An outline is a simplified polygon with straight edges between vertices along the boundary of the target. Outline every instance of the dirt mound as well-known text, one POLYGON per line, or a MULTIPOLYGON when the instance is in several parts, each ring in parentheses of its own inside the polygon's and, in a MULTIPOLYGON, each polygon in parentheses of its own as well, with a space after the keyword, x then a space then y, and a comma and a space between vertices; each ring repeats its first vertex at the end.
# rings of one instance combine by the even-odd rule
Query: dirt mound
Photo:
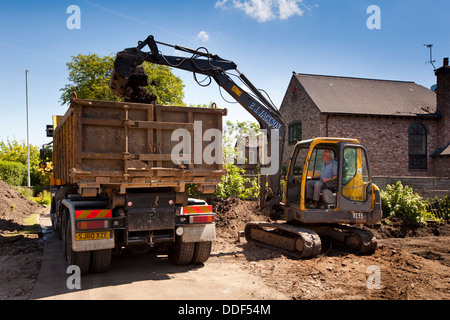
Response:
POLYGON ((24 228, 24 220, 34 214, 43 210, 43 207, 31 201, 15 190, 5 182, 0 180, 0 284, 0 300, 9 299, 17 299, 22 300, 28 298, 36 280, 40 267, 43 251, 43 244, 36 234, 23 233, 19 232, 24 228))
POLYGON ((216 201, 213 205, 213 211, 216 212, 216 226, 222 233, 226 233, 237 237, 239 231, 243 231, 246 223, 258 221, 266 221, 268 218, 261 213, 258 207, 257 202, 253 201, 247 201, 235 198, 228 198, 228 199, 216 201))
POLYGON ((14 189, 8 184, 0 180, 0 234, 16 230, 20 231, 23 227, 23 220, 34 214, 43 208, 42 206, 28 199, 14 189))
POLYGON ((432 221, 428 222, 427 224, 417 223, 405 217, 391 217, 393 218, 384 219, 381 224, 371 227, 371 230, 378 239, 393 238, 418 237, 437 236, 450 236, 450 224, 446 221, 439 223, 432 221))
MULTIPOLYGON (((258 221, 271 221, 268 217, 262 214, 259 209, 256 201, 246 201, 235 198, 230 198, 223 200, 217 200, 213 205, 213 209, 216 213, 216 226, 220 232, 237 237, 238 231, 243 231, 246 223, 258 221)), ((450 236, 450 225, 446 220, 441 223, 429 222, 426 224, 416 223, 409 219, 404 217, 392 217, 394 218, 384 219, 382 223, 369 228, 378 239, 414 237, 441 236, 450 236)))

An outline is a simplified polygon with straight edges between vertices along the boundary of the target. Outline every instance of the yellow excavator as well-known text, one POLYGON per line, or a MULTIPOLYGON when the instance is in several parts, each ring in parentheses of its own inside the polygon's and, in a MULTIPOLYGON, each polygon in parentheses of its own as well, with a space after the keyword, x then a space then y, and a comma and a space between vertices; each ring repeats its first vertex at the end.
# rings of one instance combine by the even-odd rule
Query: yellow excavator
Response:
POLYGON ((376 225, 382 218, 380 190, 372 181, 369 159, 367 149, 355 139, 333 138, 327 137, 297 142, 291 157, 285 179, 284 191, 280 189, 282 159, 286 129, 283 117, 278 109, 274 106, 269 97, 256 88, 245 75, 239 72, 235 63, 210 53, 204 48, 194 49, 155 41, 154 36, 149 36, 146 40, 138 42, 138 46, 126 49, 117 53, 110 82, 110 89, 117 95, 123 97, 127 92, 131 75, 137 67, 145 61, 193 72, 195 80, 197 74, 213 79, 257 120, 262 130, 267 133, 268 150, 271 150, 272 164, 276 164, 276 170, 267 170, 267 191, 265 181, 261 182, 263 196, 260 207, 263 213, 284 222, 279 223, 257 222, 248 223, 245 228, 245 235, 248 241, 254 241, 279 248, 301 258, 315 257, 320 253, 323 239, 338 243, 356 252, 363 254, 371 254, 376 250, 377 242, 372 232, 353 225, 376 225), (307 206, 307 187, 315 181, 319 181, 324 165, 323 155, 325 151, 331 156, 335 174, 320 189, 320 196, 314 207, 307 206), (167 46, 191 55, 187 57, 162 55, 157 45, 167 46), (232 76, 241 81, 246 88, 245 90, 233 81, 232 76), (147 46, 151 49, 148 53, 142 50, 147 46))

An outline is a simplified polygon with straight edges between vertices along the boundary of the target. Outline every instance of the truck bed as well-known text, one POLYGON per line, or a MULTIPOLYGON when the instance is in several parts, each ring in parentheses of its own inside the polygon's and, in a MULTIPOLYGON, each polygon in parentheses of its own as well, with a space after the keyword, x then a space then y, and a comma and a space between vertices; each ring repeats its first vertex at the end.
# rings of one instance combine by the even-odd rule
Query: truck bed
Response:
MULTIPOLYGON (((226 109, 189 107, 89 100, 78 99, 74 97, 65 115, 57 118, 54 131, 54 149, 53 159, 54 177, 68 184, 77 184, 82 196, 95 196, 105 188, 114 190, 120 193, 125 193, 127 188, 147 188, 164 187, 173 188, 177 192, 184 192, 185 183, 197 183, 201 192, 212 193, 224 173, 222 161, 216 161, 210 165, 203 160, 194 159, 194 152, 204 151, 211 141, 203 141, 203 135, 209 129, 217 129, 222 131, 222 118, 226 113, 226 109), (186 152, 190 161, 172 161, 171 152, 180 141, 172 141, 171 136, 175 129, 185 129, 189 131, 191 141, 190 145, 191 149, 186 152)), ((220 140, 220 155, 222 145, 220 140)))

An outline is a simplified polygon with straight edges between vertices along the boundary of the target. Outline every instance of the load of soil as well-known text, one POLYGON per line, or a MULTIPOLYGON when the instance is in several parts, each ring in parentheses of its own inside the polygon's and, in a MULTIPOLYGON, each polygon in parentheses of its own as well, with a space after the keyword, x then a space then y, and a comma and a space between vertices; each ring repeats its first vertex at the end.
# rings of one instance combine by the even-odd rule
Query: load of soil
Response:
MULTIPOLYGON (((145 103, 149 104, 153 103, 157 101, 157 95, 149 93, 146 87, 149 86, 149 82, 148 77, 143 67, 139 66, 133 69, 129 79, 126 91, 124 98, 126 102, 145 103)), ((153 80, 150 84, 154 86, 157 83, 153 80)))

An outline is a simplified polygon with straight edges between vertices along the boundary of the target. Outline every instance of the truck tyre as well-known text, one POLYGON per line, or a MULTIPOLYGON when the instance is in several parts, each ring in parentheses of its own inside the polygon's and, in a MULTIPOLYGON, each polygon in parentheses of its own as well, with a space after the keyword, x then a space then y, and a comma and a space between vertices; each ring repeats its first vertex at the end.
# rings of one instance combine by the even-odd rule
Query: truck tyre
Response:
POLYGON ((185 265, 190 264, 193 258, 195 247, 195 243, 184 243, 182 242, 180 237, 177 237, 174 245, 169 252, 168 256, 171 263, 172 263, 176 265, 185 265))
POLYGON ((65 224, 63 224, 64 230, 63 242, 64 246, 66 259, 69 265, 75 265, 80 268, 81 276, 89 273, 91 251, 81 252, 77 252, 73 251, 72 244, 72 228, 70 219, 67 215, 65 219, 65 224))
POLYGON ((210 241, 206 241, 208 242, 201 242, 195 243, 195 248, 193 257, 191 263, 194 264, 199 264, 204 262, 208 260, 209 259, 212 247, 212 242, 210 241))
POLYGON ((91 272, 94 273, 103 273, 108 271, 110 267, 112 253, 112 249, 107 249, 103 250, 98 250, 92 251, 91 272))

